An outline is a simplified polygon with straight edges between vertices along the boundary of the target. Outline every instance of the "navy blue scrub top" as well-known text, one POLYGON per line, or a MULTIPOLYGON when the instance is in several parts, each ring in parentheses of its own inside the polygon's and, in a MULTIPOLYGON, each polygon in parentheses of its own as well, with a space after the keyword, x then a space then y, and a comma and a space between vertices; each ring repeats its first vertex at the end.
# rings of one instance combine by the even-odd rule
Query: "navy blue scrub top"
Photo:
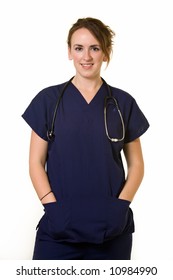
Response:
MULTIPOLYGON (((55 122, 55 139, 51 143, 47 138, 47 132, 50 128, 56 103, 64 84, 48 87, 39 92, 31 102, 22 116, 34 131, 43 139, 48 142, 48 150, 46 170, 52 190, 57 198, 58 203, 50 203, 45 206, 47 215, 55 213, 59 211, 59 223, 61 219, 61 229, 56 230, 56 235, 59 240, 67 240, 73 242, 89 242, 100 243, 125 232, 133 232, 134 228, 133 217, 129 201, 117 199, 121 191, 125 182, 125 173, 121 156, 121 151, 125 143, 131 142, 142 135, 148 129, 149 125, 147 120, 132 96, 126 92, 115 87, 111 87, 112 95, 117 99, 123 118, 125 126, 125 139, 120 142, 113 143, 107 138, 104 123, 104 97, 108 95, 107 86, 103 83, 92 101, 88 104, 76 87, 71 82, 66 89, 59 105, 55 122), (62 228, 67 228, 64 232, 62 228)), ((118 138, 122 136, 122 128, 119 116, 115 107, 110 103, 108 106, 107 121, 110 136, 118 138)))

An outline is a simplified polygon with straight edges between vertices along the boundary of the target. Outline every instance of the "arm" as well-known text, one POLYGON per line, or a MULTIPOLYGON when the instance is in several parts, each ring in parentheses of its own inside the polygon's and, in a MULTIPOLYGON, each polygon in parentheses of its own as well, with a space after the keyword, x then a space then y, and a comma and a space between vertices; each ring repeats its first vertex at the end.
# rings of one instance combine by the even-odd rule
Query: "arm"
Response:
POLYGON ((139 137, 137 139, 129 143, 125 144, 124 150, 124 154, 127 162, 127 167, 128 171, 127 175, 126 182, 119 196, 120 199, 124 199, 127 200, 132 201, 142 181, 144 174, 144 163, 143 159, 142 150, 139 137))
MULTIPOLYGON (((37 194, 39 198, 40 199, 50 191, 51 191, 51 186, 50 186, 46 171, 45 170, 45 166, 47 157, 47 153, 48 143, 37 135, 34 131, 32 131, 31 136, 30 146, 29 163, 29 171, 31 179, 32 182, 37 194)), ((54 202, 57 200, 52 192, 51 193, 44 197, 41 202, 44 203, 54 202)))

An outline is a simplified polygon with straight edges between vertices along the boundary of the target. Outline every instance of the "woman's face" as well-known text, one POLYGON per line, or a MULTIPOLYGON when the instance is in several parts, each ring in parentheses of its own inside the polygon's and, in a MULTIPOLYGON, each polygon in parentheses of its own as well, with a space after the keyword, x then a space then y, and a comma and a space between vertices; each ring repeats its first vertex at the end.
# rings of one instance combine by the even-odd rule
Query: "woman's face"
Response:
POLYGON ((81 28, 74 32, 71 39, 71 47, 69 47, 68 52, 69 59, 73 60, 74 66, 76 70, 76 74, 78 74, 83 77, 90 78, 95 78, 100 75, 101 67, 103 62, 107 61, 107 59, 101 48, 100 44, 98 41, 92 34, 89 30, 85 28, 81 28))

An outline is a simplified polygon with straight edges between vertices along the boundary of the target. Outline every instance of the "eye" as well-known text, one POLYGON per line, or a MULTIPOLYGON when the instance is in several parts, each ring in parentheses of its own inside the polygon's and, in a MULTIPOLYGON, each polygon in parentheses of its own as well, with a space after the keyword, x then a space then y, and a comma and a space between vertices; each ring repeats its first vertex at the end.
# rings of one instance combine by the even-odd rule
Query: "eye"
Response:
POLYGON ((83 48, 79 46, 77 46, 76 48, 75 46, 75 51, 79 52, 83 50, 83 48))
POLYGON ((98 46, 95 46, 91 47, 91 51, 92 50, 95 52, 100 51, 100 48, 98 46))

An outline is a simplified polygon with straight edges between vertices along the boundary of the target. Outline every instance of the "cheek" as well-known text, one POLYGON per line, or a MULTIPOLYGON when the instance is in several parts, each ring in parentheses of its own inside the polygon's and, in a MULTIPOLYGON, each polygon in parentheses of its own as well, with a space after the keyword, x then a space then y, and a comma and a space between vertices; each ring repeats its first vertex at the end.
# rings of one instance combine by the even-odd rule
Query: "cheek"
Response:
POLYGON ((103 54, 98 53, 100 54, 95 55, 95 61, 99 62, 100 63, 107 61, 107 60, 106 56, 102 53, 103 54))
POLYGON ((75 61, 79 61, 81 59, 81 55, 79 54, 73 53, 69 53, 69 59, 75 61))
POLYGON ((102 54, 102 61, 105 62, 108 60, 106 55, 102 54))

